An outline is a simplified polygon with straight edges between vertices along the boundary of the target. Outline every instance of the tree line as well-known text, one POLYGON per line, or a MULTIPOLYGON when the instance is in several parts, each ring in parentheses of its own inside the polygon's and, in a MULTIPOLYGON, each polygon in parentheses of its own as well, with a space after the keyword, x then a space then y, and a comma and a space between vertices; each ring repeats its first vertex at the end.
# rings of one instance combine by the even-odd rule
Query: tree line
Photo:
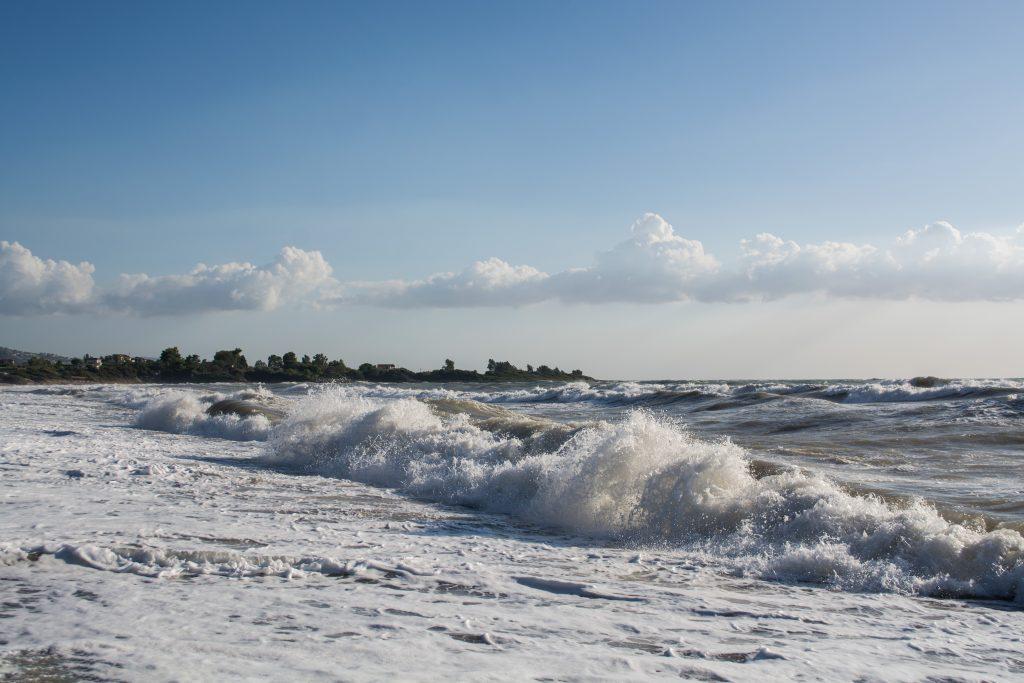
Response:
POLYGON ((168 347, 162 351, 158 359, 153 359, 116 354, 100 358, 85 356, 64 361, 35 356, 24 364, 0 367, 0 382, 13 383, 42 382, 309 382, 352 381, 413 382, 465 382, 592 379, 578 369, 566 373, 557 367, 527 365, 524 370, 507 361, 488 360, 486 371, 458 369, 452 359, 446 359, 440 369, 417 372, 387 364, 363 363, 356 367, 348 367, 342 359, 331 360, 323 353, 299 356, 290 351, 280 355, 274 354, 250 364, 240 348, 217 351, 210 361, 195 354, 183 355, 177 347, 168 347))

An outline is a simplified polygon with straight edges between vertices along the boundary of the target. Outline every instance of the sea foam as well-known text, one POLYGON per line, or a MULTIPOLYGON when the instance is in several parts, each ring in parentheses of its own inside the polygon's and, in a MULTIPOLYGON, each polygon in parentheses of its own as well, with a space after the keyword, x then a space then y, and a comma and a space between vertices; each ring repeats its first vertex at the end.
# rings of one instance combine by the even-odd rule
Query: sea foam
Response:
POLYGON ((756 478, 745 450, 728 440, 701 440, 672 422, 637 409, 618 422, 599 422, 568 429, 555 423, 518 435, 498 421, 487 424, 470 412, 438 411, 425 402, 407 398, 382 401, 344 389, 325 389, 299 401, 286 421, 270 430, 265 463, 377 485, 441 502, 462 504, 518 516, 531 522, 578 534, 642 543, 666 544, 712 554, 747 573, 767 578, 822 583, 846 589, 1021 600, 1024 593, 1024 537, 1009 528, 987 532, 947 521, 932 507, 918 500, 901 507, 875 497, 852 495, 827 478, 793 469, 756 478))
POLYGON ((260 390, 245 390, 228 396, 213 394, 202 396, 186 392, 176 392, 164 393, 144 401, 135 420, 135 426, 144 429, 227 439, 240 441, 265 440, 271 428, 271 421, 264 415, 207 414, 209 407, 218 401, 228 398, 239 400, 250 400, 262 397, 260 390))

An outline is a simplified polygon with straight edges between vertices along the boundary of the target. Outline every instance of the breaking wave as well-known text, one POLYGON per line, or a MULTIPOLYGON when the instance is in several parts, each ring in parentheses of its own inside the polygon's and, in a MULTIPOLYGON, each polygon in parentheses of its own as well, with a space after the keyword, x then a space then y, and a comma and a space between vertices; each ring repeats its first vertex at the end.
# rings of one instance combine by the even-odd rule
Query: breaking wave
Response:
MULTIPOLYGON (((143 399, 134 423, 137 428, 241 441, 266 440, 272 425, 269 415, 259 413, 239 414, 232 412, 217 412, 211 415, 210 408, 219 404, 231 402, 237 403, 252 402, 258 405, 274 402, 273 396, 261 388, 240 391, 228 396, 217 393, 202 395, 182 391, 162 392, 156 396, 143 399)), ((131 405, 138 401, 130 396, 125 402, 131 405)))
POLYGON ((891 380, 854 384, 835 384, 827 386, 821 393, 822 397, 847 403, 906 402, 969 398, 973 399, 1009 395, 1024 389, 1024 383, 1012 380, 950 380, 934 386, 928 385, 923 386, 913 380, 891 380))
POLYGON ((593 402, 611 406, 650 405, 670 405, 674 403, 728 395, 731 388, 724 384, 706 383, 649 383, 627 382, 592 385, 582 381, 551 386, 537 386, 516 390, 492 392, 475 397, 485 402, 560 403, 593 402))
POLYGON ((627 382, 592 386, 582 382, 564 385, 495 392, 477 397, 485 402, 594 402, 612 406, 663 406, 685 401, 712 400, 739 401, 725 405, 743 405, 763 398, 796 397, 823 399, 845 403, 888 403, 980 398, 1008 396, 1024 390, 1024 382, 1012 380, 944 380, 923 384, 917 378, 910 380, 892 380, 869 382, 791 383, 770 382, 733 384, 711 382, 651 383, 627 382))
POLYGON ((762 400, 786 397, 812 399, 851 404, 874 403, 892 403, 1006 397, 1024 391, 1024 382, 1016 380, 939 380, 935 378, 915 378, 908 380, 805 382, 755 382, 741 383, 707 382, 597 382, 546 383, 510 388, 505 384, 478 391, 463 385, 461 391, 435 387, 424 388, 389 385, 359 385, 359 391, 368 396, 378 398, 440 398, 463 397, 483 403, 590 403, 613 407, 661 407, 692 403, 699 406, 712 402, 721 403, 721 407, 738 407, 762 400))
POLYGON ((918 501, 902 506, 868 495, 853 495, 826 478, 793 469, 756 476, 746 451, 728 440, 703 441, 673 423, 642 410, 633 411, 620 421, 567 425, 531 418, 463 399, 426 402, 408 398, 381 400, 339 388, 316 392, 298 402, 286 420, 271 430, 264 460, 269 465, 359 481, 434 500, 512 514, 538 524, 592 536, 701 549, 736 565, 740 570, 765 578, 822 583, 845 589, 1024 600, 1024 537, 1011 529, 986 530, 945 520, 933 507, 918 501))

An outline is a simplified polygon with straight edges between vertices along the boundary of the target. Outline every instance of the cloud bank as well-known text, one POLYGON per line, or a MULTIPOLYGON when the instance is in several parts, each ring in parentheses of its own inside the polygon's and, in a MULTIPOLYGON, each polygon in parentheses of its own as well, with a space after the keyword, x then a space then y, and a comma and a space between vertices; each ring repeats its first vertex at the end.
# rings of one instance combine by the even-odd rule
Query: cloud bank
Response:
POLYGON ((802 245, 765 232, 740 243, 740 257, 729 267, 705 251, 701 241, 681 237, 663 217, 649 212, 633 223, 630 238, 597 255, 592 266, 548 274, 528 266, 513 266, 496 258, 479 262, 459 273, 438 274, 422 280, 347 284, 344 301, 395 307, 517 306, 543 301, 596 304, 618 302, 651 304, 676 301, 727 302, 771 301, 792 295, 817 294, 830 297, 902 300, 915 298, 938 301, 1004 301, 1024 299, 1024 228, 1007 237, 978 232, 964 234, 947 222, 938 222, 902 234, 887 249, 867 244, 829 241, 802 245))
POLYGON ((94 266, 86 261, 76 265, 63 261, 41 260, 21 244, 0 242, 0 314, 19 315, 120 312, 143 316, 192 314, 219 311, 272 310, 285 303, 317 302, 338 286, 330 266, 319 252, 285 246, 273 262, 265 266, 256 266, 250 263, 230 263, 213 266, 199 264, 188 274, 153 276, 142 274, 123 274, 113 286, 105 290, 97 289, 93 280, 94 266))
POLYGON ((43 260, 33 255, 30 250, 15 242, 0 241, 0 314, 17 315, 30 315, 57 312, 77 312, 92 299, 94 290, 93 272, 94 268, 91 263, 83 262, 75 265, 65 261, 43 260))
POLYGON ((802 246, 767 233, 742 243, 742 269, 727 281, 710 286, 704 293, 709 300, 757 300, 772 299, 805 292, 817 292, 832 296, 900 300, 914 298, 938 301, 1006 301, 1024 298, 1024 234, 1021 229, 1011 236, 996 236, 986 233, 962 233, 947 222, 936 222, 918 230, 910 230, 895 240, 893 247, 884 250, 867 244, 827 242, 802 246))
POLYGON ((258 267, 250 263, 230 263, 213 266, 200 264, 188 274, 151 277, 145 274, 122 275, 116 285, 101 297, 102 306, 110 309, 146 315, 170 315, 198 312, 244 310, 273 310, 283 303, 318 299, 323 291, 337 284, 332 275, 332 268, 318 251, 307 251, 289 246, 282 249, 276 260, 267 266, 258 267))
POLYGON ((766 232, 741 242, 738 258, 726 264, 707 252, 700 241, 684 237, 659 215, 648 212, 633 224, 628 238, 595 256, 591 265, 549 274, 528 265, 514 265, 495 257, 476 262, 461 271, 434 274, 424 279, 340 282, 321 253, 286 246, 271 264, 230 263, 212 266, 199 265, 187 274, 153 276, 146 274, 122 275, 114 285, 103 290, 94 285, 92 264, 42 260, 17 243, 0 242, 0 315, 34 315, 52 313, 119 312, 137 315, 179 315, 217 311, 272 310, 282 305, 308 304, 317 306, 364 305, 398 308, 515 307, 547 301, 594 304, 618 302, 652 304, 677 301, 728 302, 770 301, 798 294, 838 298, 951 301, 1008 301, 1024 299, 1024 227, 1009 235, 961 231, 945 221, 906 231, 887 246, 828 241, 801 245, 766 232))
POLYGON ((550 276, 530 266, 514 266, 496 257, 477 262, 457 273, 439 273, 422 280, 407 281, 399 280, 347 283, 336 303, 355 303, 407 308, 426 306, 440 308, 494 306, 517 306, 541 301, 547 298, 544 286, 550 276))
POLYGON ((446 307, 485 306, 516 306, 548 300, 557 300, 568 303, 645 302, 651 303, 684 300, 699 278, 713 275, 721 267, 717 260, 705 252, 700 242, 683 238, 659 215, 648 212, 632 225, 630 238, 597 255, 593 266, 571 269, 550 275, 527 265, 513 266, 498 258, 479 261, 459 273, 440 273, 418 281, 391 281, 379 283, 349 283, 345 288, 344 301, 404 308, 422 306, 446 307))

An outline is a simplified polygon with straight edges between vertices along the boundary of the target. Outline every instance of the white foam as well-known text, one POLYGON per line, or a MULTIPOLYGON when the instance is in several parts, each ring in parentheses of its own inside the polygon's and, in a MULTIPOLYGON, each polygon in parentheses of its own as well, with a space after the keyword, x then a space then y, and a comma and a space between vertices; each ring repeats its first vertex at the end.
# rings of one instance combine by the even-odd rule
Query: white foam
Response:
POLYGON ((731 389, 728 385, 702 382, 660 383, 619 382, 592 384, 583 381, 573 382, 544 382, 511 388, 490 388, 486 390, 471 389, 462 384, 462 390, 434 387, 401 386, 382 384, 353 384, 346 387, 348 391, 372 398, 413 398, 424 399, 463 398, 485 403, 583 403, 587 402, 619 405, 643 401, 649 398, 662 396, 669 392, 675 393, 696 392, 708 396, 728 395, 731 389))
POLYGON ((1007 379, 987 380, 958 379, 933 387, 914 386, 909 380, 888 380, 873 382, 850 384, 839 383, 829 385, 824 391, 824 395, 840 397, 845 403, 905 402, 973 397, 1004 392, 1009 393, 1024 386, 1020 381, 1007 379))
MULTIPOLYGON (((775 541, 793 530, 756 534, 758 512, 741 511, 760 486, 788 501, 781 487, 730 475, 732 446, 694 442, 692 454, 652 453, 649 468, 638 466, 635 450, 675 438, 676 426, 655 421, 591 425, 569 438, 547 423, 517 418, 505 406, 428 402, 426 416, 411 408, 412 429, 399 409, 391 414, 396 434, 424 452, 426 440, 435 439, 435 471, 458 455, 480 465, 481 479, 467 483, 434 472, 456 501, 468 491, 511 491, 508 506, 520 518, 544 519, 570 506, 551 499, 561 491, 647 491, 652 480, 665 485, 634 508, 646 512, 687 471, 679 496, 709 486, 720 505, 690 504, 692 515, 712 508, 714 520, 694 535, 672 527, 687 520, 627 515, 611 527, 625 539, 651 541, 643 546, 537 532, 516 518, 430 503, 352 482, 256 466, 265 442, 208 441, 131 428, 131 411, 111 399, 127 389, 115 386, 83 394, 33 393, 22 387, 0 387, 0 497, 0 571, 5 581, 4 626, 13 636, 0 645, 0 668, 7 676, 112 679, 294 679, 371 681, 404 676, 422 680, 491 678, 771 680, 798 679, 811 669, 827 680, 856 680, 884 674, 893 679, 1011 680, 1017 674, 1020 612, 990 603, 939 602, 901 595, 822 590, 750 579, 751 574, 856 588, 877 569, 847 538, 775 541), (537 430, 556 433, 549 446, 532 439, 537 430), (701 464, 705 457, 727 460, 719 471, 701 464), (498 447, 520 434, 521 447, 498 447), (476 443, 489 444, 490 464, 476 443)), ((296 454, 312 443, 304 434, 323 422, 323 444, 350 421, 335 410, 350 397, 326 395, 322 406, 302 405, 294 418, 311 423, 291 430, 296 454)), ((204 405, 213 390, 230 393, 238 387, 177 385, 151 388, 154 394, 190 392, 204 405)), ((587 420, 597 412, 552 406, 536 411, 587 420)), ((590 510, 597 534, 614 507, 614 499, 590 510)), ((388 438, 367 421, 363 451, 388 438)), ((315 472, 337 455, 327 448, 308 467, 315 472)), ((894 590, 905 591, 907 571, 899 567, 894 590)), ((854 530, 859 516, 835 511, 854 530)), ((571 529, 573 518, 546 522, 571 529)), ((356 419, 368 411, 345 409, 356 419)))
POLYGON ((298 403, 289 418, 271 432, 266 462, 398 489, 434 500, 511 513, 537 523, 593 536, 698 547, 755 575, 793 580, 821 582, 847 589, 1015 599, 1024 595, 1024 537, 1007 528, 986 533, 946 521, 932 507, 917 501, 901 509, 875 497, 851 495, 824 477, 793 471, 755 479, 744 450, 728 440, 702 441, 674 424, 638 410, 619 423, 598 422, 575 433, 553 451, 533 453, 522 440, 476 427, 465 415, 441 417, 422 402, 410 399, 382 401, 339 390, 324 390, 298 403))
MULTIPOLYGON (((271 424, 264 415, 239 416, 234 414, 210 415, 206 412, 210 405, 224 397, 219 394, 200 396, 190 392, 166 391, 145 402, 135 420, 135 426, 144 429, 244 441, 267 439, 271 424)), ((239 392, 231 397, 245 400, 261 396, 260 390, 247 390, 239 392)))
POLYGON ((216 575, 237 578, 272 576, 287 578, 301 578, 307 574, 321 574, 327 576, 354 576, 373 571, 410 577, 429 576, 432 572, 402 564, 392 565, 364 559, 348 560, 317 556, 303 557, 273 556, 218 550, 173 550, 150 547, 107 547, 88 544, 62 543, 23 548, 0 543, 0 565, 5 564, 9 566, 28 561, 30 557, 49 556, 66 563, 105 571, 136 574, 149 577, 172 578, 185 576, 216 575))

